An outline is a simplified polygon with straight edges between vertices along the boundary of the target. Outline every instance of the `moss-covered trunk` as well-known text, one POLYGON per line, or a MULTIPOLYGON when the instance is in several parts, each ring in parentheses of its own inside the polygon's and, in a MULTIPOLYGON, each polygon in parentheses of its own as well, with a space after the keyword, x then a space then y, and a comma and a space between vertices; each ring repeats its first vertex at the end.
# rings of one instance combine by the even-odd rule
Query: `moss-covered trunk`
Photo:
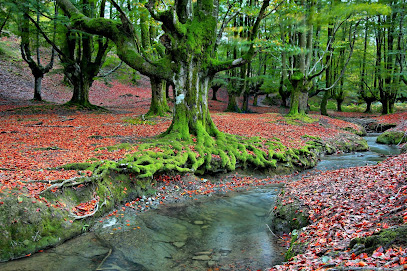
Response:
POLYGON ((328 90, 325 90, 324 93, 323 97, 321 101, 320 109, 321 115, 328 116, 327 107, 327 105, 330 94, 328 90))
POLYGON ((68 104, 73 104, 85 107, 90 107, 92 106, 89 100, 89 91, 91 86, 93 82, 94 81, 88 77, 90 76, 83 73, 82 73, 80 68, 79 67, 75 65, 76 69, 72 72, 69 72, 65 71, 65 75, 66 75, 73 86, 73 94, 70 101, 69 100, 68 104))
POLYGON ((182 63, 179 70, 174 76, 173 80, 175 87, 175 100, 172 124, 168 129, 165 134, 176 133, 184 140, 189 140, 191 135, 200 136, 206 134, 213 136, 217 135, 219 132, 211 119, 208 107, 208 89, 210 80, 210 76, 206 74, 197 62, 192 60, 187 63, 182 63))
POLYGON ((240 114, 240 109, 239 109, 237 101, 238 95, 232 91, 229 91, 228 94, 228 104, 226 110, 226 112, 239 112, 240 114))
POLYGON ((150 105, 150 108, 147 114, 147 115, 152 116, 163 116, 167 113, 170 112, 170 109, 167 102, 166 91, 166 83, 164 80, 154 77, 150 77, 151 88, 152 92, 152 97, 150 105))
POLYGON ((302 84, 300 80, 290 80, 292 85, 292 89, 290 99, 290 109, 288 115, 295 115, 299 114, 299 108, 301 92, 301 86, 302 84))

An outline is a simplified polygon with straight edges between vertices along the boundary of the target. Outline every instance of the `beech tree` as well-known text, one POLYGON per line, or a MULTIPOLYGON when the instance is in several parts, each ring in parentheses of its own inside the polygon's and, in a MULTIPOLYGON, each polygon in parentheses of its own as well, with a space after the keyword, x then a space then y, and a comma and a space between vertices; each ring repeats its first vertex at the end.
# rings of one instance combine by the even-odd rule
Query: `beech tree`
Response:
MULTIPOLYGON (((34 95, 33 99, 37 101, 41 101, 42 99, 41 93, 42 85, 42 80, 45 74, 49 72, 53 67, 54 64, 55 50, 52 48, 50 60, 47 65, 43 66, 41 63, 40 44, 40 34, 37 28, 35 31, 35 43, 34 48, 36 56, 36 60, 33 59, 32 53, 31 42, 29 41, 33 38, 29 35, 33 33, 30 26, 30 19, 32 20, 29 14, 29 3, 24 3, 23 6, 24 12, 19 22, 20 26, 20 31, 21 41, 20 46, 21 54, 23 59, 29 66, 34 77, 34 95)), ((40 26, 40 13, 39 6, 37 0, 36 11, 36 25, 40 26)), ((54 39, 55 41, 55 30, 56 26, 54 23, 54 39)))
MULTIPOLYGON (((255 49, 253 45, 249 46, 247 52, 237 59, 231 59, 224 61, 217 60, 216 46, 219 34, 218 21, 220 4, 219 0, 175 0, 173 5, 167 5, 163 2, 151 0, 145 5, 151 16, 155 20, 162 23, 163 34, 160 39, 166 48, 165 56, 156 60, 149 59, 147 55, 139 53, 134 32, 134 26, 126 15, 113 0, 111 2, 118 10, 120 14, 120 21, 101 18, 91 18, 85 15, 68 0, 57 0, 58 4, 71 19, 73 27, 92 34, 104 35, 116 44, 118 56, 131 67, 145 75, 152 76, 171 82, 175 87, 175 100, 172 123, 165 134, 174 133, 182 139, 189 139, 191 134, 199 136, 206 135, 217 136, 219 132, 210 116, 208 108, 208 88, 212 79, 218 72, 234 68, 248 63, 255 54, 255 49)), ((248 40, 253 41, 259 28, 260 23, 266 13, 270 0, 264 0, 259 11, 254 24, 250 32, 248 40)))

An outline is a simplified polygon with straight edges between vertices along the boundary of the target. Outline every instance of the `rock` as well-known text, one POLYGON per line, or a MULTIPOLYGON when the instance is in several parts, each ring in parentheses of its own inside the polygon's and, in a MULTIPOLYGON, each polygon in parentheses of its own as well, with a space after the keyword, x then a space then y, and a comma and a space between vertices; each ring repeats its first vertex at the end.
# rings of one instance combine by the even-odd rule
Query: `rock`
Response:
POLYGON ((202 221, 199 220, 192 222, 196 225, 202 225, 205 223, 202 221))
POLYGON ((178 248, 180 248, 184 246, 185 246, 185 242, 173 242, 173 245, 178 248))
POLYGON ((191 259, 195 260, 202 261, 208 261, 212 259, 207 255, 200 255, 199 256, 195 256, 191 259))
POLYGON ((224 248, 223 249, 219 249, 221 250, 219 251, 221 255, 222 256, 226 256, 232 251, 230 249, 224 248))
POLYGON ((214 261, 208 261, 207 264, 209 268, 214 267, 216 264, 216 262, 214 261))
POLYGON ((201 251, 203 252, 198 252, 194 254, 196 255, 211 255, 212 253, 212 251, 201 251))
POLYGON ((219 261, 221 257, 221 255, 217 253, 218 254, 213 255, 212 257, 212 261, 219 261))

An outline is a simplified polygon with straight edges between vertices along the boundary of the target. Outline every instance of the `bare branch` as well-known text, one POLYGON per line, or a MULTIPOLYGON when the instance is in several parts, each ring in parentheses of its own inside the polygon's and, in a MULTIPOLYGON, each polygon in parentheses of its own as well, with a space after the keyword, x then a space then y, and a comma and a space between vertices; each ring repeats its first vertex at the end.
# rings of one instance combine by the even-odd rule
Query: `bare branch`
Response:
POLYGON ((118 65, 111 70, 109 71, 104 74, 98 75, 95 77, 101 78, 109 76, 111 74, 119 69, 122 65, 123 61, 121 61, 118 65))

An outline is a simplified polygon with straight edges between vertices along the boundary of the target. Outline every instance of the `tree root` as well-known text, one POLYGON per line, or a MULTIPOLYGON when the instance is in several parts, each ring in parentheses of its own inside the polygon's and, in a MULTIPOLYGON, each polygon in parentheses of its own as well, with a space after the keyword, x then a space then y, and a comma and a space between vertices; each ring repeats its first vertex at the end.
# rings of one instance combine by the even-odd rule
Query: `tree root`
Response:
POLYGON ((73 177, 75 178, 68 179, 63 181, 59 183, 54 184, 48 187, 44 190, 40 192, 40 194, 44 193, 50 190, 52 190, 56 188, 66 187, 75 186, 86 183, 90 182, 93 180, 89 177, 73 177), (78 182, 77 181, 78 179, 83 180, 78 182))
POLYGON ((106 197, 104 201, 102 204, 101 203, 99 208, 99 203, 97 203, 94 209, 91 213, 81 216, 78 216, 71 213, 70 214, 71 217, 76 220, 82 219, 93 216, 94 215, 95 215, 98 210, 106 204, 106 197))

